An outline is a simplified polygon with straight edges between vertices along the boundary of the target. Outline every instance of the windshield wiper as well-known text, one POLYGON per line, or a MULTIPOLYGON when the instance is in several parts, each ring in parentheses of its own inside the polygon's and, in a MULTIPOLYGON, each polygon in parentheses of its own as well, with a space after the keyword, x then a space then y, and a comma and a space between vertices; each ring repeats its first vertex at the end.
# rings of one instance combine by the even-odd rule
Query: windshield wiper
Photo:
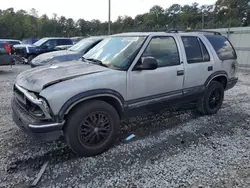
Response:
POLYGON ((90 58, 86 59, 84 57, 84 60, 90 61, 95 63, 96 64, 101 65, 99 66, 109 67, 101 61, 97 59, 90 58))

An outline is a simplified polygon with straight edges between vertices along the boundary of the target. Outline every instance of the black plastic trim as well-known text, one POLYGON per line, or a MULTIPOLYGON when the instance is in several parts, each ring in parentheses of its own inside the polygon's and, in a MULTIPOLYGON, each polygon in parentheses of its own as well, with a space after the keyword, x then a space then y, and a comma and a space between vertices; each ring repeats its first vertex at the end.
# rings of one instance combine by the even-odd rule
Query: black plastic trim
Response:
POLYGON ((59 120, 63 120, 64 115, 66 114, 68 110, 72 107, 72 105, 76 104, 81 101, 83 101, 90 98, 101 97, 110 96, 117 100, 118 99, 122 109, 124 108, 125 104, 124 98, 123 98, 121 94, 114 90, 108 89, 96 89, 98 90, 93 90, 85 92, 78 94, 70 99, 63 105, 58 114, 58 118, 59 120))
POLYGON ((134 99, 127 101, 127 105, 129 106, 134 104, 143 102, 150 101, 154 99, 160 98, 164 97, 171 96, 179 94, 182 95, 182 93, 183 95, 182 90, 178 90, 176 91, 175 91, 164 93, 159 94, 146 97, 138 98, 139 99, 134 99))
POLYGON ((204 85, 206 88, 209 84, 215 77, 220 76, 226 76, 224 77, 228 78, 228 74, 224 71, 217 71, 213 73, 207 78, 207 79, 204 84, 204 85))

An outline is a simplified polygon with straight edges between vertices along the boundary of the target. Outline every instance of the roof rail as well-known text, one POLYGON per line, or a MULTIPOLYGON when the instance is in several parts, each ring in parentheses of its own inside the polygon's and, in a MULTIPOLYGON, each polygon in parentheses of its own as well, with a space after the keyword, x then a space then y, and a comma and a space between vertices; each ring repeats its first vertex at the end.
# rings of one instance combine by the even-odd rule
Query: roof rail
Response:
POLYGON ((213 33, 215 35, 221 35, 221 33, 219 32, 214 31, 200 30, 187 30, 175 29, 171 29, 166 32, 168 33, 173 33, 188 32, 194 32, 209 33, 213 33))

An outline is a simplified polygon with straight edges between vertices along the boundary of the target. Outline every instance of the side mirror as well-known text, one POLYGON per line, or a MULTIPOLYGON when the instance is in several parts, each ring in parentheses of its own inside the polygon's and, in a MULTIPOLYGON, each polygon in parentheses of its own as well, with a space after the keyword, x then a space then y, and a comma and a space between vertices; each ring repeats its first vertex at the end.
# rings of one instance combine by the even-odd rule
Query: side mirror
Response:
POLYGON ((158 64, 157 60, 153 57, 152 57, 148 56, 150 57, 145 57, 141 58, 141 64, 136 67, 136 70, 154 70, 158 68, 158 64))

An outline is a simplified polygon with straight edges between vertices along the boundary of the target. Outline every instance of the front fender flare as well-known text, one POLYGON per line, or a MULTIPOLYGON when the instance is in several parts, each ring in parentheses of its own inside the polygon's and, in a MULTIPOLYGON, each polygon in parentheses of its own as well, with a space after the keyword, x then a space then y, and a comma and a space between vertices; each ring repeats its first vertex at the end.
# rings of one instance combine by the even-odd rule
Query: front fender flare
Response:
POLYGON ((118 92, 114 90, 108 89, 98 89, 96 90, 92 90, 80 93, 69 99, 61 108, 58 114, 58 116, 59 120, 63 120, 64 115, 66 115, 73 107, 81 102, 99 97, 111 97, 118 101, 120 105, 120 106, 123 110, 125 106, 125 102, 123 96, 118 92))

